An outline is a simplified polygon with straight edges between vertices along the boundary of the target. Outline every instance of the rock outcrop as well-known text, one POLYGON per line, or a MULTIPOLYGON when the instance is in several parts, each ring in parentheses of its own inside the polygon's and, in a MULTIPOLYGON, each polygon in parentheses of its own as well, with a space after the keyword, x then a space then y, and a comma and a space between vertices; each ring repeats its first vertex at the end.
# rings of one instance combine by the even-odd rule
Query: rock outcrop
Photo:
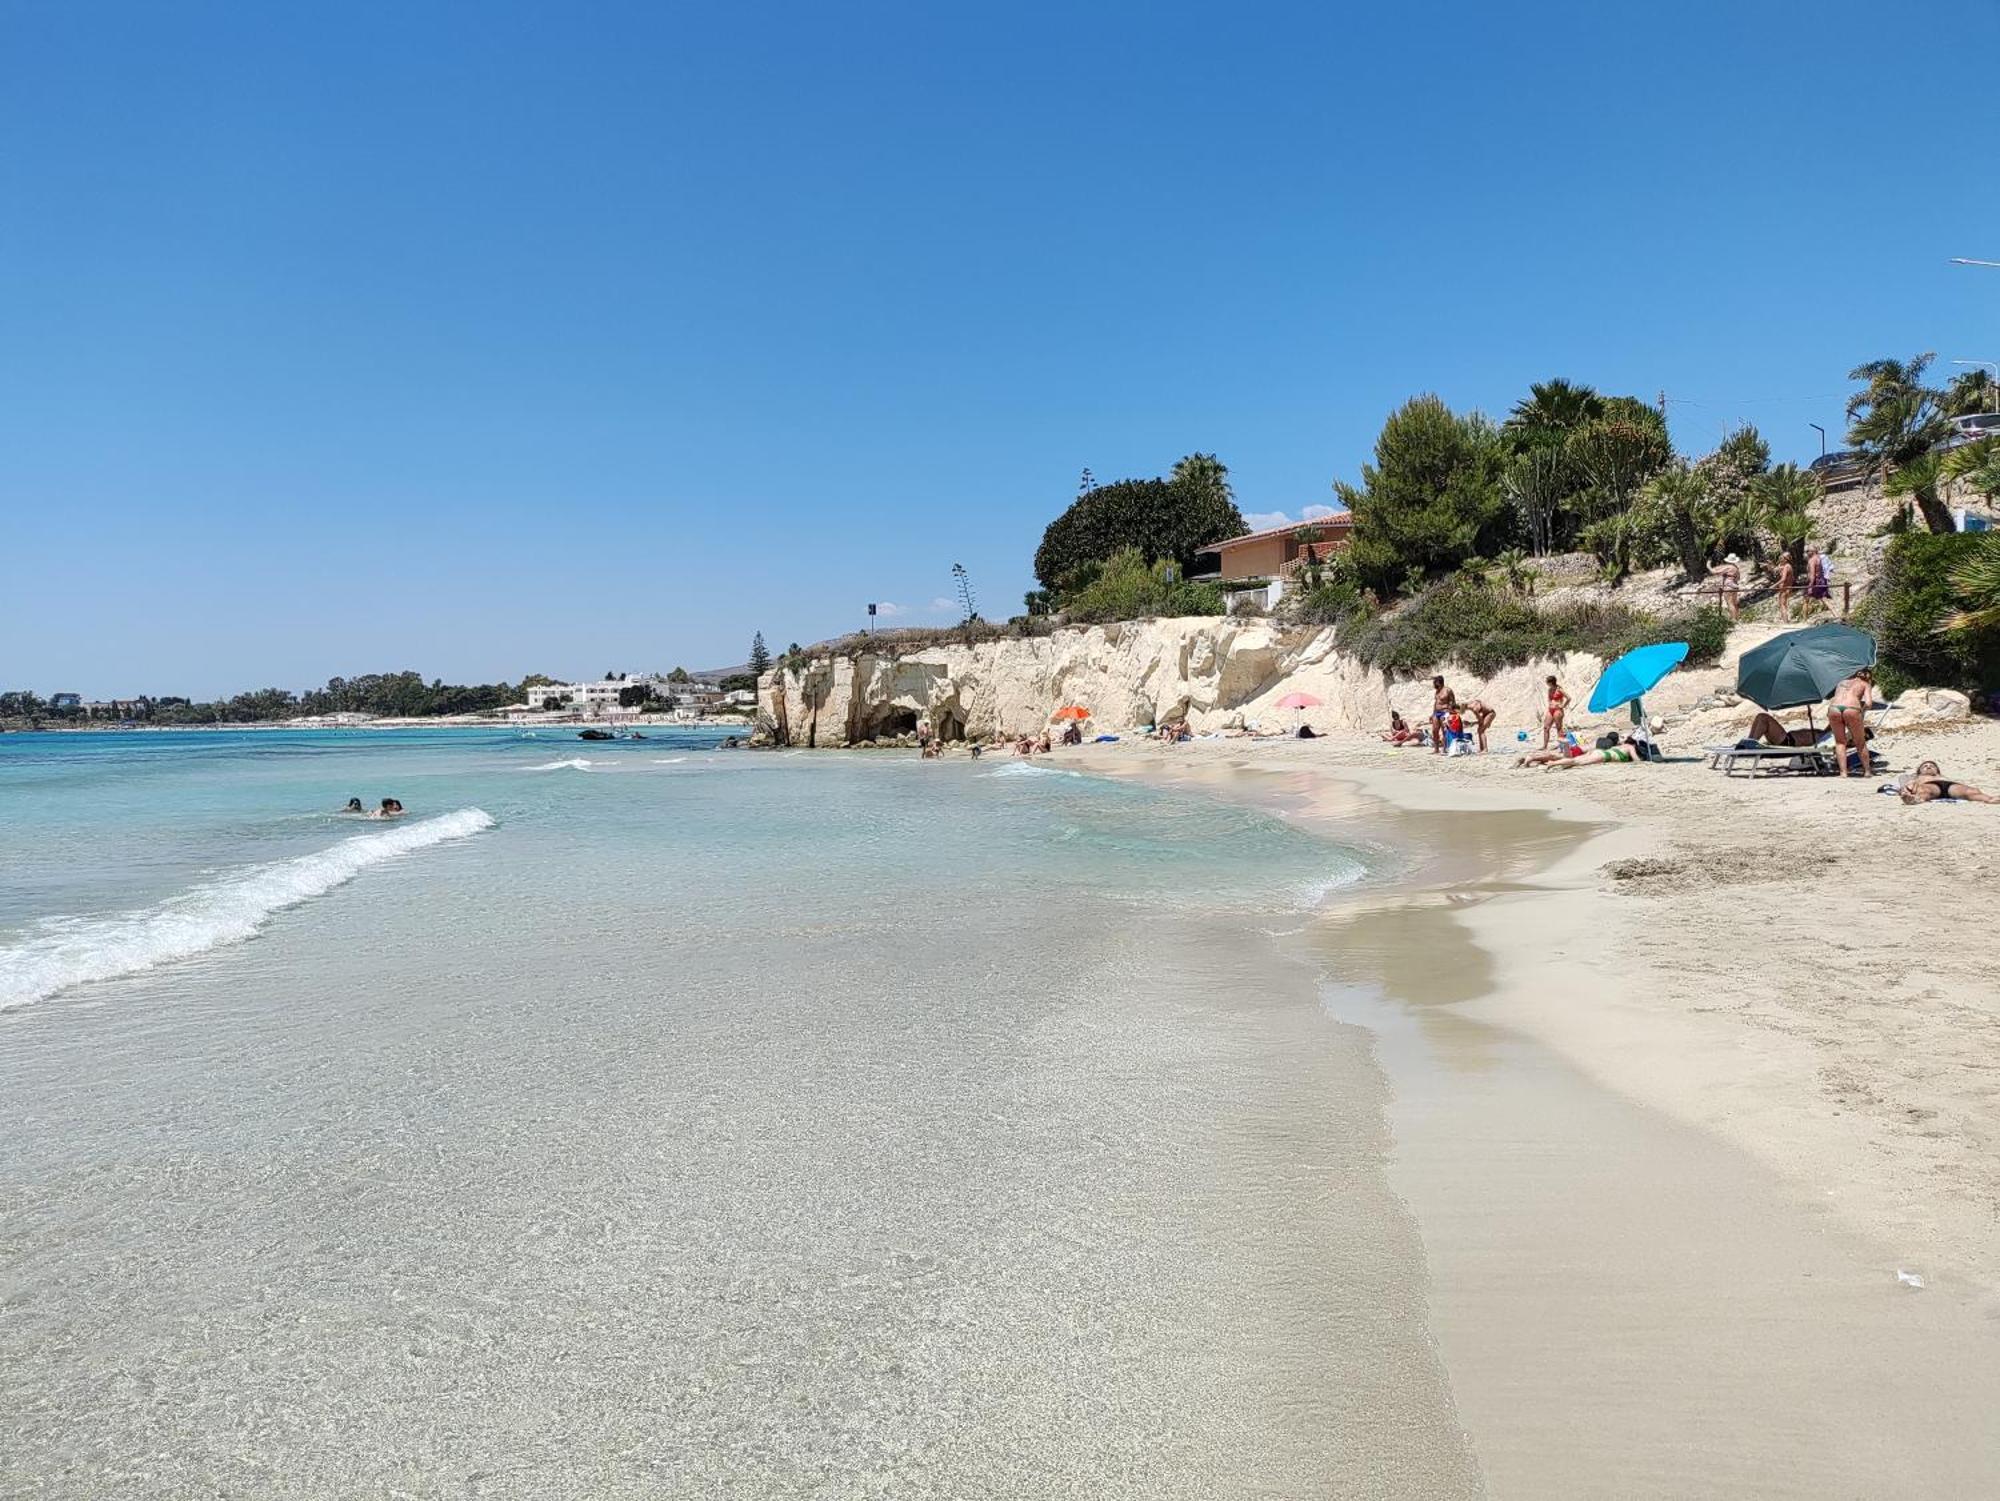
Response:
MULTIPOLYGON (((1196 732, 1257 725, 1291 729, 1301 716, 1275 706, 1286 693, 1306 692, 1324 701, 1302 717, 1320 731, 1383 728, 1392 705, 1415 721, 1429 714, 1429 674, 1393 677, 1336 651, 1331 630, 1287 630, 1265 620, 1204 617, 1121 623, 1062 630, 1045 637, 926 648, 905 653, 814 658, 795 668, 775 668, 759 679, 758 743, 831 748, 892 741, 927 721, 947 740, 1040 732, 1056 708, 1073 702, 1091 709, 1093 731, 1118 732, 1184 718, 1196 732)), ((1481 698, 1498 710, 1500 725, 1514 727, 1537 723, 1544 699, 1543 677, 1555 672, 1575 696, 1584 693, 1602 665, 1594 655, 1575 654, 1478 678, 1452 668, 1444 671, 1462 699, 1481 698)))

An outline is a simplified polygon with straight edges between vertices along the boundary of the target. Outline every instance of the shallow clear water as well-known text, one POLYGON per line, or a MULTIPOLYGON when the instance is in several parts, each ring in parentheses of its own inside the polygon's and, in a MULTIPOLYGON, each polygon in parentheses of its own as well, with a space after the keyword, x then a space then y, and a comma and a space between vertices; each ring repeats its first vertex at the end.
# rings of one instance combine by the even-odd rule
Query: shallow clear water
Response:
POLYGON ((1463 1494, 1476 1484, 1423 1328, 1422 1252, 1382 1179, 1381 1087, 1361 1034, 1326 1020, 1309 970, 1263 935, 1364 869, 1361 857, 1247 809, 1022 762, 712 751, 699 736, 606 744, 445 731, 0 737, 0 1493, 32 1495, 1000 1495, 1463 1494), (332 815, 348 796, 402 798, 410 816, 389 826, 332 815))

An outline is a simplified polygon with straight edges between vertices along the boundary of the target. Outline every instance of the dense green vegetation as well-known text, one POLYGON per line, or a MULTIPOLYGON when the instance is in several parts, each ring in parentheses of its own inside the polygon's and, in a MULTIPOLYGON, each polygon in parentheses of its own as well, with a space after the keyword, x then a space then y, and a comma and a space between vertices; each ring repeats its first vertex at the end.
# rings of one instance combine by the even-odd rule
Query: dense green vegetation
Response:
POLYGON ((2000 690, 2000 533, 1936 535, 1914 532, 1895 537, 1888 546, 1883 575, 1871 592, 1860 623, 1877 634, 1883 689, 1892 694, 1914 685, 1949 686, 1980 694, 2000 690))
POLYGON ((1127 549, 1136 549, 1148 566, 1165 560, 1186 572, 1200 548, 1247 531, 1233 496, 1225 467, 1214 455, 1197 453, 1182 459, 1167 479, 1129 479, 1098 485, 1087 470, 1076 500, 1048 526, 1034 557, 1034 572, 1043 589, 1029 598, 1030 613, 1065 605, 1068 593, 1083 586, 1089 572, 1127 549))
POLYGON ((1137 547, 1120 550, 1100 567, 1094 565, 1079 572, 1064 605, 1069 619, 1086 623, 1170 616, 1215 615, 1223 613, 1223 592, 1212 584, 1186 582, 1176 564, 1163 560, 1150 563, 1137 547))
MULTIPOLYGON (((301 716, 353 713, 400 717, 422 717, 479 712, 519 701, 528 687, 553 680, 533 674, 518 684, 455 685, 436 680, 427 683, 415 671, 332 678, 324 687, 299 693, 280 688, 261 689, 212 702, 195 702, 183 697, 145 697, 127 701, 118 718, 163 725, 267 722, 301 716)), ((0 693, 0 718, 55 721, 82 720, 85 711, 77 707, 59 707, 29 691, 0 693)))
POLYGON ((1478 581, 1455 579, 1426 588, 1401 611, 1357 616, 1340 635, 1341 648, 1384 671, 1411 672, 1452 661, 1481 676, 1572 650, 1610 658, 1639 646, 1665 641, 1688 641, 1690 664, 1711 664, 1720 658, 1730 624, 1722 611, 1711 607, 1664 619, 1612 603, 1581 603, 1541 609, 1517 592, 1478 581))

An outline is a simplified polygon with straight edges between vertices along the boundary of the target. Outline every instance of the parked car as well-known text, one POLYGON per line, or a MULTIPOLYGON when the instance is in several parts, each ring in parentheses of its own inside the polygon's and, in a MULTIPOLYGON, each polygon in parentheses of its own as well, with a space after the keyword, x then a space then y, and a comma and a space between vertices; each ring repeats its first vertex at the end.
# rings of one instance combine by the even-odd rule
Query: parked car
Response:
POLYGON ((1811 462, 1808 467, 1809 471, 1829 483, 1859 475, 1864 470, 1861 456, 1851 451, 1827 452, 1811 462))
POLYGON ((2000 412, 1956 416, 1951 419, 1952 431, 1939 446, 1943 449, 1953 449, 1986 437, 2000 436, 2000 412))

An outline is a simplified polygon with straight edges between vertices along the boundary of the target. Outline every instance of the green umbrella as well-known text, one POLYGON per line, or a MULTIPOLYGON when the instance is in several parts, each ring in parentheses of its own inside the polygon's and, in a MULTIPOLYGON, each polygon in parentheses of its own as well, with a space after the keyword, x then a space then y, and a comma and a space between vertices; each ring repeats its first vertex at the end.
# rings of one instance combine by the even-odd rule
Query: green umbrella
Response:
POLYGON ((1768 710, 1816 704, 1828 697, 1838 683, 1860 668, 1872 666, 1877 660, 1877 644, 1869 633, 1845 625, 1828 623, 1780 635, 1741 656, 1736 691, 1768 710))

